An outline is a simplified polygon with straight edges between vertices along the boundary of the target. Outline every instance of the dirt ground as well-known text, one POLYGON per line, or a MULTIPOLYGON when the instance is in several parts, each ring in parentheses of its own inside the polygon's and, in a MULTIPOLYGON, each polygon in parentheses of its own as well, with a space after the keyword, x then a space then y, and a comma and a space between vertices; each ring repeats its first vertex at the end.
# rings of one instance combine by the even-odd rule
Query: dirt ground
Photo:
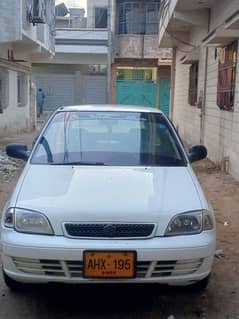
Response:
MULTIPOLYGON (((0 276, 0 319, 9 318, 13 319, 72 318, 107 318, 114 319, 118 318, 183 319, 205 318, 214 319, 239 319, 239 194, 239 184, 231 176, 223 174, 210 161, 202 161, 194 166, 208 198, 215 209, 217 222, 217 249, 221 251, 215 259, 211 280, 207 290, 203 294, 189 292, 184 289, 164 288, 157 286, 85 286, 81 287, 69 286, 57 286, 43 287, 35 286, 21 293, 14 293, 8 290, 0 276)), ((3 163, 1 167, 1 151, 0 154, 0 212, 11 193, 22 168, 22 163, 18 161, 4 164, 3 152, 2 157, 3 163)), ((24 134, 10 139, 0 140, 0 152, 8 142, 27 142, 30 146, 35 134, 24 134)))

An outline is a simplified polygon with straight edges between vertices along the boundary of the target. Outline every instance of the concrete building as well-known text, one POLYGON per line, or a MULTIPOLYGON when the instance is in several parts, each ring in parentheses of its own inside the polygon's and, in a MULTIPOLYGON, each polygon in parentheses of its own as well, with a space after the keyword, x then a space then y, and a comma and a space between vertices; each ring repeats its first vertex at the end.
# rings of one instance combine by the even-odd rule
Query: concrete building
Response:
POLYGON ((136 104, 157 107, 161 108, 167 115, 169 113, 170 93, 170 78, 171 50, 160 50, 158 47, 158 25, 159 21, 160 1, 156 0, 145 1, 141 0, 130 1, 124 0, 116 0, 112 2, 112 62, 112 101, 121 104, 136 104))
POLYGON ((39 63, 35 63, 33 67, 34 75, 34 81, 37 87, 42 87, 46 95, 45 110, 53 110, 62 105, 80 104, 103 103, 107 103, 107 65, 108 43, 107 16, 100 9, 107 9, 107 0, 96 1, 88 0, 87 17, 83 9, 69 9, 68 15, 56 17, 55 57, 49 61, 44 59, 39 63))
POLYGON ((35 110, 35 96, 34 89, 31 84, 31 65, 34 59, 48 58, 54 54, 54 0, 11 0, 11 4, 6 0, 0 0, 0 26, 1 30, 0 35, 0 136, 23 130, 29 130, 35 126, 36 111, 35 110))
POLYGON ((209 158, 239 179, 239 63, 238 52, 239 26, 239 0, 205 0, 201 1, 191 0, 172 0, 162 2, 162 8, 160 16, 160 29, 159 40, 161 48, 168 47, 174 48, 173 64, 174 74, 173 81, 172 102, 173 108, 172 117, 182 136, 190 144, 197 144, 202 143, 207 146, 209 158))

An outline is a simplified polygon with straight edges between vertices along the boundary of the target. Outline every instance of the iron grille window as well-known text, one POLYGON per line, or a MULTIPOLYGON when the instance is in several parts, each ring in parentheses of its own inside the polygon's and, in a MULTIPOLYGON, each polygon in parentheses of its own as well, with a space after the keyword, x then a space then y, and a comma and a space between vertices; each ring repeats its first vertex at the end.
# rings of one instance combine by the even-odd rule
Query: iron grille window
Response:
POLYGON ((107 28, 108 9, 105 7, 101 8, 95 8, 95 28, 107 28))
POLYGON ((192 64, 190 68, 189 85, 189 90, 188 101, 189 105, 194 106, 196 106, 197 101, 198 83, 198 62, 196 62, 192 64))
POLYGON ((118 34, 158 34, 159 24, 159 16, 160 2, 159 0, 151 1, 127 1, 121 0, 117 11, 118 13, 118 34))
POLYGON ((154 72, 152 69, 118 69, 117 72, 116 77, 117 75, 117 80, 135 81, 139 80, 140 81, 154 81, 156 80, 154 72))
POLYGON ((9 75, 8 71, 4 69, 0 69, 0 113, 3 113, 3 110, 7 108, 9 103, 9 75))
POLYGON ((217 104, 221 110, 233 111, 235 94, 236 71, 237 57, 238 42, 236 41, 220 50, 219 57, 218 74, 217 97, 217 104))
POLYGON ((46 9, 46 5, 47 1, 45 0, 33 0, 32 22, 35 24, 36 23, 46 23, 46 13, 47 15, 46 9))
POLYGON ((123 68, 118 68, 116 73, 116 77, 118 81, 157 81, 157 68, 129 68, 131 69, 123 68))
POLYGON ((21 107, 26 105, 27 103, 27 94, 28 90, 27 83, 27 74, 26 74, 22 72, 18 72, 17 79, 17 96, 18 106, 21 107))

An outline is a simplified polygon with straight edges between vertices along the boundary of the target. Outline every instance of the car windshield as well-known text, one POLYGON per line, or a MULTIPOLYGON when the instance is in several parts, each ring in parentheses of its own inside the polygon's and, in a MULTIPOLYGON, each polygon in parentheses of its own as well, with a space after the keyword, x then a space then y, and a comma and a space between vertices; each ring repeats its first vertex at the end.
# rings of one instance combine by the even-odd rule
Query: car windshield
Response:
POLYGON ((39 141, 31 160, 31 164, 72 165, 138 166, 186 166, 186 161, 181 148, 173 131, 164 116, 159 113, 107 111, 66 111, 56 113, 39 141))

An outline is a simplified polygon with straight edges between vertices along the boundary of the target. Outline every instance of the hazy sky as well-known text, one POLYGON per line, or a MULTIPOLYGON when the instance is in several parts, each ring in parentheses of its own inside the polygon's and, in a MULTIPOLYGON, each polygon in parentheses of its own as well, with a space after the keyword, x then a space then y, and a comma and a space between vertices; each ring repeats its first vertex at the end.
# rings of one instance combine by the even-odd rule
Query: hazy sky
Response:
POLYGON ((86 7, 86 4, 87 0, 57 0, 55 1, 57 5, 58 4, 63 2, 69 7, 67 8, 72 7, 86 7))

